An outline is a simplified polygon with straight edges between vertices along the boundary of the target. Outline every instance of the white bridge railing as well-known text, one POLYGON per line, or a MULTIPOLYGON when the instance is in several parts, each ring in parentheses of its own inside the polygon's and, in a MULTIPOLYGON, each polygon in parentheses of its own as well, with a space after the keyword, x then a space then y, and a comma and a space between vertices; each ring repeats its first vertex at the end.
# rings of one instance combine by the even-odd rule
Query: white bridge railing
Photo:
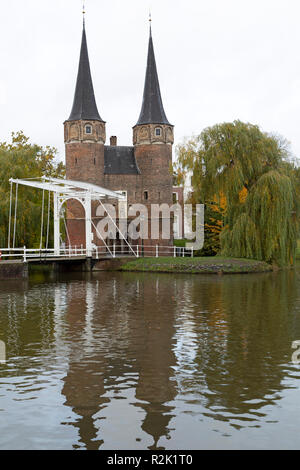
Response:
MULTIPOLYGON (((176 257, 194 257, 193 248, 170 246, 164 246, 156 245, 152 246, 130 245, 130 247, 126 245, 121 246, 117 245, 112 245, 110 246, 98 246, 93 248, 92 255, 93 259, 99 259, 105 257, 109 258, 124 257, 176 257)), ((29 249, 25 247, 21 248, 8 248, 0 249, 0 261, 3 261, 13 259, 19 259, 25 262, 36 259, 42 261, 54 258, 74 258, 87 257, 86 249, 81 246, 68 246, 59 250, 59 253, 53 249, 29 249)))
MULTIPOLYGON (((108 247, 111 253, 110 257, 114 257, 134 256, 132 250, 134 251, 136 257, 186 257, 194 257, 193 248, 180 247, 172 246, 162 246, 158 245, 150 246, 133 245, 127 246, 112 245, 108 247)), ((94 249, 93 253, 93 257, 97 259, 102 258, 100 257, 109 253, 105 246, 99 246, 94 249)))
POLYGON ((86 257, 86 249, 79 247, 71 247, 60 249, 58 254, 54 249, 29 249, 25 247, 21 248, 10 248, 0 249, 0 261, 12 259, 21 259, 25 262, 31 259, 39 259, 43 260, 53 258, 79 257, 86 257))

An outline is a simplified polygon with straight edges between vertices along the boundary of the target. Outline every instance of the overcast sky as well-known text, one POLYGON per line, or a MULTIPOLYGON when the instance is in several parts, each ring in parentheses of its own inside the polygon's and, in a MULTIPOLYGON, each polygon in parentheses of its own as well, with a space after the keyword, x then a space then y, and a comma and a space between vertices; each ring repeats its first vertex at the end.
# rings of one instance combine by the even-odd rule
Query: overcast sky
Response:
MULTIPOLYGON (((138 119, 142 101, 149 31, 148 14, 151 6, 153 38, 163 102, 168 119, 175 127, 175 143, 180 143, 184 137, 200 133, 202 129, 220 122, 238 119, 260 125, 264 131, 280 133, 289 140, 294 154, 300 158, 300 0, 106 0, 86 0, 86 26, 90 60, 96 98, 100 115, 107 123, 107 143, 110 135, 117 135, 119 145, 132 145, 132 127, 138 119)), ((0 105, 1 111, 0 141, 9 139, 11 131, 23 130, 34 143, 58 147, 60 159, 64 159, 63 122, 70 115, 76 80, 82 29, 82 0, 1 0, 0 52, 0 105)))

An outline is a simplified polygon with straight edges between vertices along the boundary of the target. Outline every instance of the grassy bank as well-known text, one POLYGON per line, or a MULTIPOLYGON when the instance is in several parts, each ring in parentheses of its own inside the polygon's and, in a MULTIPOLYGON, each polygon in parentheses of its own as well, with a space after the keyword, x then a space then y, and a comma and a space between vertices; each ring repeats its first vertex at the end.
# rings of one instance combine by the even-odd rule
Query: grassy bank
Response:
POLYGON ((126 271, 159 272, 186 273, 225 273, 255 273, 272 271, 272 267, 264 262, 253 260, 216 257, 189 258, 158 257, 160 258, 141 258, 130 261, 123 265, 119 270, 126 271))

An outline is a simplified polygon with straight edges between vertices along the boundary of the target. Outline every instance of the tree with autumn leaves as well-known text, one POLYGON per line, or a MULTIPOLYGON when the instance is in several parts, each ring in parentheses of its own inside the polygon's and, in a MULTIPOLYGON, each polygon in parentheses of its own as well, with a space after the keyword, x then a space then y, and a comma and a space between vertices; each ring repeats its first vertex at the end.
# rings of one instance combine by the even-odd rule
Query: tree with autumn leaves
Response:
POLYGON ((206 208, 205 229, 207 242, 210 236, 219 243, 219 253, 226 256, 257 259, 280 265, 293 264, 299 230, 299 203, 300 199, 299 178, 299 170, 290 163, 288 145, 284 139, 262 132, 258 126, 238 121, 231 123, 222 123, 206 129, 198 136, 186 142, 178 147, 177 173, 182 176, 186 170, 193 170, 193 202, 204 203, 206 208))
MULTIPOLYGON (((10 196, 10 178, 20 179, 25 178, 34 178, 44 176, 63 177, 65 172, 63 163, 57 161, 57 153, 56 149, 48 146, 44 147, 29 142, 29 138, 25 136, 23 132, 12 133, 11 143, 6 142, 0 143, 0 247, 6 247, 8 240, 9 210, 10 196)), ((18 191, 18 203, 16 233, 16 246, 38 247, 40 243, 40 234, 42 207, 42 196, 41 191, 29 187, 19 186, 18 191)), ((53 235, 53 213, 50 219, 51 223, 50 230, 49 246, 51 246, 53 235)), ((45 198, 46 213, 49 199, 45 198)), ((13 205, 15 201, 15 194, 13 194, 13 205)), ((43 234, 45 239, 46 234, 43 234)))

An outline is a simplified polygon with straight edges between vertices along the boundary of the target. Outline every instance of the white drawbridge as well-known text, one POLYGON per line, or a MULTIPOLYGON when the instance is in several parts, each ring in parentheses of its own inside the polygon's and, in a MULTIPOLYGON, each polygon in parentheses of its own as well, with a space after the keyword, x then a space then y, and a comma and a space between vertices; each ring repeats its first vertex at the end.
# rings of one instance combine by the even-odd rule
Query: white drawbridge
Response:
MULTIPOLYGON (((41 225, 41 246, 42 242, 44 211, 45 190, 49 192, 47 235, 47 244, 48 246, 50 203, 50 193, 53 193, 54 213, 54 256, 60 256, 60 216, 62 207, 65 202, 74 199, 81 203, 85 211, 85 220, 86 246, 85 253, 87 257, 91 257, 93 248, 93 235, 92 228, 93 226, 100 237, 101 237, 104 244, 110 252, 109 248, 99 233, 92 220, 92 201, 98 201, 103 207, 102 199, 126 200, 126 196, 123 195, 121 191, 112 191, 93 184, 83 182, 46 177, 41 178, 27 179, 10 179, 11 188, 10 195, 10 205, 8 243, 8 249, 11 249, 11 237, 12 239, 12 249, 15 249, 16 228, 18 197, 18 186, 23 185, 43 190, 43 195, 41 225), (12 231, 12 204, 13 184, 16 184, 15 191, 14 223, 12 231)), ((126 239, 115 224, 115 225, 121 236, 128 245, 131 250, 135 254, 126 239)))
MULTIPOLYGON (((90 183, 46 177, 27 179, 10 179, 10 200, 9 213, 8 248, 0 248, 0 261, 6 261, 2 258, 23 258, 23 262, 60 258, 60 259, 77 257, 90 258, 95 255, 96 259, 102 256, 114 257, 128 255, 137 257, 182 256, 193 256, 193 249, 183 247, 154 245, 145 246, 141 244, 131 245, 114 220, 106 209, 102 200, 112 199, 127 204, 127 198, 122 191, 112 191, 90 183), (42 190, 42 206, 39 248, 15 248, 17 226, 18 206, 18 191, 19 185, 35 188, 42 190), (85 223, 86 247, 71 246, 70 241, 67 249, 61 247, 60 221, 63 204, 72 199, 76 200, 83 206, 85 213, 85 223), (116 243, 109 247, 92 220, 92 201, 99 202, 127 247, 122 247, 116 250, 116 243), (53 196, 54 232, 54 248, 48 248, 49 234, 51 192, 53 196), (45 211, 45 192, 49 192, 47 222, 45 248, 43 248, 43 242, 45 211), (93 242, 93 228, 102 242, 103 246, 96 246, 93 242)), ((68 231, 66 225, 66 232, 69 239, 68 231)))

